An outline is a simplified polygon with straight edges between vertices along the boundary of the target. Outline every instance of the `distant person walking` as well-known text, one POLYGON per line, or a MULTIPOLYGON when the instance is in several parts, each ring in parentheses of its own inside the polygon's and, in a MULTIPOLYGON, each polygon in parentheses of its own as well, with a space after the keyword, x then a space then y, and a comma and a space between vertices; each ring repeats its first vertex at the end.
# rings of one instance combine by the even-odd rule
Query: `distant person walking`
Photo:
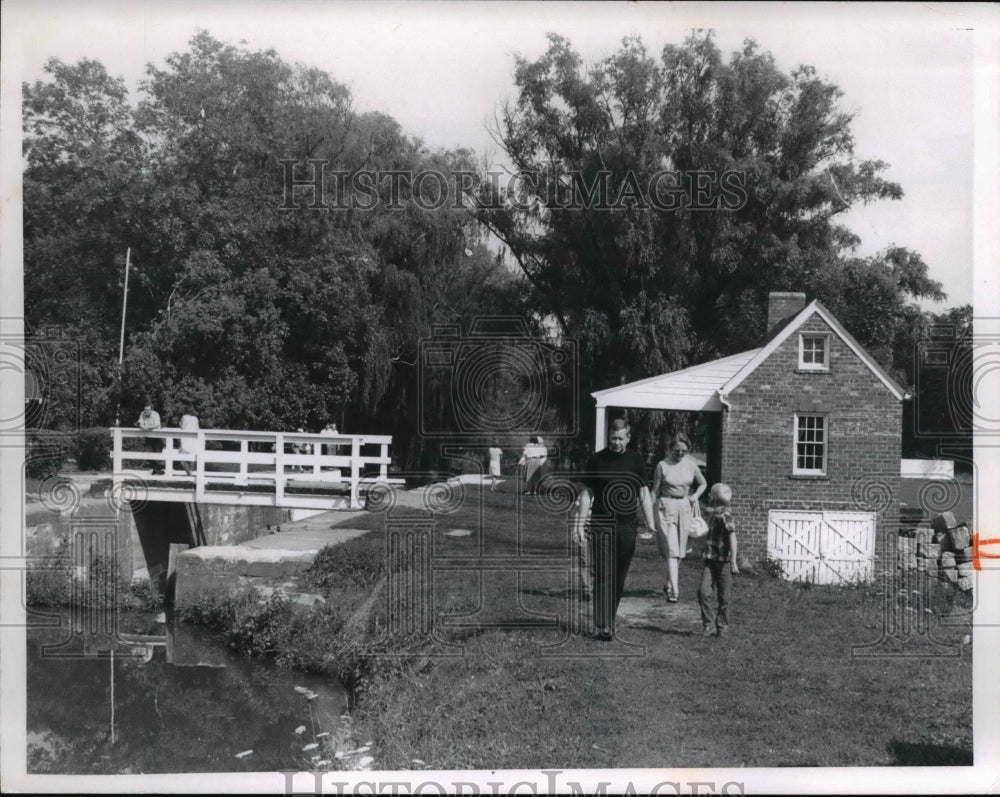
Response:
POLYGON ((679 561, 686 556, 689 529, 693 515, 693 506, 708 486, 696 462, 688 455, 691 445, 687 435, 680 433, 673 436, 668 443, 666 457, 657 464, 653 479, 652 494, 656 510, 657 542, 660 553, 667 561, 667 582, 663 589, 668 601, 675 604, 679 598, 679 561), (696 488, 691 492, 692 484, 696 488))
POLYGON ((491 483, 490 492, 494 491, 496 486, 497 480, 501 474, 501 466, 502 450, 495 439, 492 446, 488 449, 489 459, 489 474, 491 478, 491 483))
POLYGON ((626 421, 617 419, 610 424, 608 447, 591 455, 581 479, 584 487, 577 502, 575 528, 580 528, 582 519, 591 513, 591 523, 589 532, 594 591, 593 598, 594 620, 597 637, 603 641, 614 637, 615 618, 635 549, 638 519, 637 512, 641 510, 647 527, 654 527, 652 502, 647 484, 643 458, 636 452, 627 448, 631 431, 626 421))
MULTIPOLYGON (((137 428, 146 431, 160 430, 161 420, 159 415, 152 407, 148 399, 137 421, 137 428)), ((144 437, 143 442, 143 450, 152 453, 163 453, 165 440, 163 438, 151 437, 144 437)), ((152 469, 152 475, 164 475, 164 463, 158 459, 145 463, 152 469)))
POLYGON ((547 450, 540 436, 533 436, 524 447, 518 464, 523 467, 525 489, 524 495, 534 495, 537 489, 537 484, 542 475, 542 469, 547 457, 547 450))

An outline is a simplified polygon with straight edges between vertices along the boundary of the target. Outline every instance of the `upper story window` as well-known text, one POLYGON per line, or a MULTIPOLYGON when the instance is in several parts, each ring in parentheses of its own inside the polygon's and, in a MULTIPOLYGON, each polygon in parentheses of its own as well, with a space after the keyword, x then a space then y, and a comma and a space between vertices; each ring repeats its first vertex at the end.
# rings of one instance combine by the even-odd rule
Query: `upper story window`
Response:
POLYGON ((799 339, 799 369, 806 370, 829 370, 829 348, 830 336, 826 334, 800 334, 799 339))
POLYGON ((800 475, 825 475, 827 467, 828 440, 827 417, 823 415, 803 415, 795 414, 794 419, 795 438, 794 451, 793 474, 800 475))

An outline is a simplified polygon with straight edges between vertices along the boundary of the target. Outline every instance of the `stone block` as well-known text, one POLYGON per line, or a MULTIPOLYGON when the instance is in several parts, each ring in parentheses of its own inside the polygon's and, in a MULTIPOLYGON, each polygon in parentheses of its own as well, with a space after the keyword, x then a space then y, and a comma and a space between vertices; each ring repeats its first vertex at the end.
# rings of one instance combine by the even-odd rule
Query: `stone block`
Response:
POLYGON ((974 565, 970 562, 962 563, 957 565, 957 572, 960 578, 974 575, 975 572, 974 565))
POLYGON ((918 556, 924 559, 930 559, 937 560, 941 555, 941 547, 939 545, 928 542, 923 544, 918 544, 918 556))
POLYGON ((973 560, 973 548, 969 547, 961 550, 957 550, 953 552, 956 564, 960 564, 974 561, 973 560))
POLYGON ((183 551, 176 556, 176 604, 185 605, 201 593, 224 591, 234 594, 253 586, 261 586, 267 582, 285 581, 302 573, 311 565, 315 557, 315 551, 298 551, 279 549, 260 549, 243 546, 204 546, 183 551))
POLYGON ((958 580, 958 576, 956 568, 952 567, 945 568, 941 568, 940 573, 942 579, 949 582, 953 583, 958 580))
POLYGON ((951 546, 955 551, 967 548, 971 545, 971 532, 965 524, 949 529, 949 536, 951 540, 951 546))
POLYGON ((941 568, 954 568, 957 563, 954 553, 945 551, 941 554, 940 561, 941 568))
POLYGON ((908 554, 916 551, 916 544, 915 539, 903 536, 899 536, 897 539, 897 551, 902 555, 908 554))
POLYGON ((947 531, 941 532, 937 532, 935 531, 932 536, 932 543, 941 545, 941 551, 951 551, 951 539, 947 531))
POLYGON ((915 538, 918 548, 922 545, 931 544, 933 533, 929 528, 918 528, 915 534, 915 538))
POLYGON ((934 532, 942 532, 953 528, 959 525, 954 515, 950 510, 934 517, 931 522, 934 532))
POLYGON ((958 588, 964 591, 968 592, 972 590, 974 585, 974 578, 971 576, 963 576, 958 579, 957 584, 958 588))
POLYGON ((928 578, 938 578, 940 574, 939 565, 937 559, 923 559, 928 578))

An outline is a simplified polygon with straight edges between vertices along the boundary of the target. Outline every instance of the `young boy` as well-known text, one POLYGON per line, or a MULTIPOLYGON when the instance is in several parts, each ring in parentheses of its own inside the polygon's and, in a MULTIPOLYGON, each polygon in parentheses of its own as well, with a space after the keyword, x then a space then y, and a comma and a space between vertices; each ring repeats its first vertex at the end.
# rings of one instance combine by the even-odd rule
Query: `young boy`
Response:
POLYGON ((717 483, 710 489, 710 499, 714 509, 713 517, 709 521, 709 532, 706 538, 702 579, 697 595, 700 606, 704 636, 723 636, 728 628, 728 612, 732 582, 732 576, 739 573, 737 562, 737 538, 729 506, 732 496, 731 488, 723 483, 717 483), (710 605, 713 590, 717 596, 718 606, 717 611, 710 605))

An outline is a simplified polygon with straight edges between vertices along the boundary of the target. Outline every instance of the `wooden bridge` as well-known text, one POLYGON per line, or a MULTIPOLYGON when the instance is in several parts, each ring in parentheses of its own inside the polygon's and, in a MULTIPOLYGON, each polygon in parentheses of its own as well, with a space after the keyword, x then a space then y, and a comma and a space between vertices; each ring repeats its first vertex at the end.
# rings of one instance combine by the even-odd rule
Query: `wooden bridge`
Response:
POLYGON ((399 484, 404 480, 389 477, 391 436, 264 432, 214 429, 191 431, 162 428, 155 431, 115 427, 113 433, 113 488, 116 495, 149 501, 250 505, 310 509, 361 508, 364 494, 376 484, 399 484))

